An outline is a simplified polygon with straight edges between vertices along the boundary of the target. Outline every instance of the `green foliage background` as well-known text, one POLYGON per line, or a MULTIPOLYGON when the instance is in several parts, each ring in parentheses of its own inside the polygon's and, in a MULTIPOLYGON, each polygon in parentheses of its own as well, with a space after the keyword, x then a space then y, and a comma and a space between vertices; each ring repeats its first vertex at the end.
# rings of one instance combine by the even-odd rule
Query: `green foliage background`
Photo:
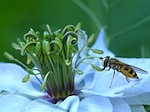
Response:
POLYGON ((114 52, 116 56, 125 57, 150 57, 150 52, 149 54, 150 46, 150 30, 149 32, 150 26, 150 9, 149 11, 150 1, 148 0, 73 0, 75 1, 69 0, 63 0, 59 1, 55 0, 49 0, 39 1, 41 0, 34 1, 28 0, 24 1, 16 0, 15 1, 11 0, 6 0, 4 1, 0 1, 0 43, 0 62, 9 62, 3 55, 3 51, 8 51, 16 57, 25 62, 25 57, 20 57, 20 54, 11 47, 11 43, 16 41, 17 38, 22 38, 25 33, 32 27, 34 30, 42 32, 45 28, 45 25, 48 24, 50 25, 52 30, 55 30, 59 28, 62 28, 68 24, 76 25, 78 22, 82 22, 82 29, 86 30, 87 34, 95 33, 97 37, 101 27, 105 29, 107 35, 106 40, 109 49, 114 52))
POLYGON ((11 45, 12 42, 16 42, 16 39, 19 38, 23 39, 23 35, 30 30, 28 29, 32 27, 35 31, 39 31, 42 33, 46 26, 44 25, 48 24, 50 25, 52 30, 54 31, 59 28, 62 28, 67 25, 70 24, 76 25, 79 22, 83 23, 82 24, 82 29, 86 30, 88 34, 95 32, 98 34, 99 31, 100 30, 92 27, 93 23, 90 17, 79 7, 72 1, 70 0, 59 0, 61 1, 53 0, 43 0, 45 1, 37 0, 36 1, 28 0, 23 1, 17 0, 3 0, 5 1, 0 1, 0 48, 0 62, 9 62, 3 55, 4 51, 7 51, 14 55, 17 58, 25 62, 25 57, 21 57, 19 53, 12 48, 11 45))
MULTIPOLYGON (((77 0, 78 2, 76 3, 80 4, 83 3, 84 5, 89 7, 90 11, 91 12, 88 12, 89 15, 93 15, 91 14, 92 12, 95 16, 96 17, 92 16, 96 23, 98 27, 104 27, 107 34, 107 39, 106 37, 107 44, 109 49, 114 52, 116 56, 125 57, 150 57, 150 52, 149 54, 150 46, 150 19, 150 11, 149 9, 150 5, 150 1, 148 0, 91 0, 93 1, 88 0, 88 3, 87 0, 77 0)), ((83 9, 87 10, 85 7, 83 9)))

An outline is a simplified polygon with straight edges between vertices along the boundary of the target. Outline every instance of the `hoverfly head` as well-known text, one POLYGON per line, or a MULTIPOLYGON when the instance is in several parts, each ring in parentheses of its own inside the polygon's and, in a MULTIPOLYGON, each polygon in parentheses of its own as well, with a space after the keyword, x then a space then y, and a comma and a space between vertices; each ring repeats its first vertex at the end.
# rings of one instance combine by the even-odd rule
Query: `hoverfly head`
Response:
POLYGON ((100 56, 100 60, 102 60, 102 64, 104 67, 108 67, 109 65, 109 63, 110 57, 108 56, 103 58, 101 57, 100 56))

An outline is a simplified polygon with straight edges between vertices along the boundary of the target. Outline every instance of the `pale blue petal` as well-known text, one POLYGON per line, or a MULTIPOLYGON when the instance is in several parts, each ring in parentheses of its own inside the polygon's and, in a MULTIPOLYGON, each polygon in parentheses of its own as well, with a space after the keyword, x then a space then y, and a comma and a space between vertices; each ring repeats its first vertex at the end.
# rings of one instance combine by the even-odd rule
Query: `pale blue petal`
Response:
MULTIPOLYGON (((43 81, 43 80, 41 76, 42 75, 36 75, 37 77, 37 78, 33 75, 30 75, 30 81, 35 89, 39 91, 40 91, 41 87, 41 84, 40 83, 37 79, 38 78, 42 83, 43 81)), ((37 67, 33 67, 34 71, 33 69, 34 74, 39 74, 41 73, 37 70, 37 67)))
POLYGON ((112 112, 113 110, 112 104, 111 103, 109 99, 108 98, 96 95, 92 95, 94 96, 89 96, 83 99, 79 104, 79 108, 78 112, 112 112))
POLYGON ((37 83, 37 80, 33 74, 31 77, 30 75, 30 82, 31 82, 33 87, 38 91, 40 91, 41 87, 41 85, 38 81, 37 83))
POLYGON ((101 30, 97 38, 97 39, 92 47, 94 49, 98 49, 104 51, 104 53, 100 55, 98 54, 96 54, 91 51, 88 53, 91 55, 95 55, 103 57, 105 56, 109 56, 114 57, 115 56, 112 52, 108 50, 105 42, 105 37, 106 35, 104 29, 101 29, 101 30))
POLYGON ((85 108, 79 107, 77 112, 91 112, 89 111, 85 108))
POLYGON ((40 74, 40 73, 35 65, 32 69, 33 69, 33 73, 36 74, 40 74))
POLYGON ((70 112, 77 112, 79 104, 79 97, 77 96, 71 96, 67 97, 62 103, 60 103, 58 107, 63 109, 67 111, 67 110, 70 112), (68 110, 68 109, 69 109, 70 110, 68 110))
MULTIPOLYGON (((79 51, 87 42, 87 39, 88 37, 85 31, 81 30, 78 32, 78 38, 79 36, 78 41, 78 45, 77 43, 79 51)), ((84 49, 81 53, 80 55, 82 59, 83 58, 86 57, 87 51, 87 49, 84 49)), ((85 48, 87 47, 86 45, 85 48)))
POLYGON ((78 53, 74 54, 76 55, 71 55, 73 56, 72 61, 72 67, 75 68, 75 63, 77 59, 78 53))
POLYGON ((18 95, 8 95, 4 96, 1 96, 0 99, 0 112, 25 112, 25 108, 26 106, 31 100, 26 97, 18 95))
POLYGON ((90 65, 86 63, 81 63, 78 68, 78 70, 80 70, 84 72, 84 74, 81 75, 77 74, 75 75, 75 85, 78 85, 84 78, 88 74, 89 70, 90 72, 94 72, 94 70, 92 70, 92 67, 90 65), (91 71, 90 70, 91 70, 91 71))
MULTIPOLYGON (((104 71, 100 72, 96 71, 91 72, 91 69, 88 68, 89 71, 84 75, 79 77, 83 77, 85 82, 85 86, 83 88, 82 92, 86 93, 87 94, 92 94, 101 95, 113 97, 116 96, 120 96, 120 94, 116 94, 116 90, 115 92, 114 88, 118 87, 117 89, 122 86, 124 86, 124 84, 128 84, 127 82, 125 78, 122 74, 118 75, 120 74, 116 73, 112 86, 112 88, 109 88, 112 78, 113 74, 114 71, 112 70, 108 71, 104 71), (120 81, 117 80, 119 79, 120 81), (93 78, 94 76, 94 80, 93 78)), ((98 66, 100 66, 100 64, 98 60, 96 60, 92 62, 98 66)), ((121 91, 123 88, 118 89, 121 91)), ((130 85, 127 85, 126 89, 128 86, 130 85)))
POLYGON ((29 112, 66 112, 69 108, 69 112, 76 112, 78 108, 79 102, 79 98, 76 96, 69 96, 71 97, 67 97, 63 102, 56 103, 58 104, 53 104, 47 101, 40 99, 35 100, 30 103, 26 106, 26 111, 29 112))
POLYGON ((38 91, 33 87, 31 82, 29 81, 25 83, 22 82, 22 80, 28 73, 23 69, 19 66, 15 64, 9 63, 0 63, 0 77, 1 75, 0 82, 0 91, 3 90, 5 90, 9 92, 15 92, 17 91, 19 93, 24 93, 26 94, 35 96, 44 95, 44 93, 42 93, 39 91, 38 91))
POLYGON ((92 94, 105 96, 112 97, 124 97, 123 94, 123 92, 122 91, 129 88, 133 88, 135 85, 139 84, 139 81, 135 82, 133 82, 127 83, 127 82, 124 76, 121 75, 121 77, 118 73, 118 76, 116 72, 116 74, 111 88, 109 88, 112 78, 112 76, 108 76, 112 74, 108 73, 112 71, 103 71, 106 73, 100 72, 96 72, 94 76, 94 78, 93 85, 92 83, 89 87, 83 88, 82 92, 84 92, 86 94, 92 94))
POLYGON ((131 106, 132 112, 146 112, 144 108, 144 106, 140 105, 133 105, 131 106))
POLYGON ((134 96, 128 97, 123 99, 130 105, 150 105, 150 93, 145 93, 145 94, 134 96))
POLYGON ((124 100, 115 98, 116 99, 111 98, 110 100, 113 106, 113 112, 131 112, 131 108, 130 107, 124 100))
MULTIPOLYGON (((60 111, 56 111, 57 106, 53 104, 50 103, 50 102, 40 99, 36 99, 38 100, 35 100, 28 104, 25 109, 26 112, 58 112, 60 111)), ((63 110, 62 112, 64 112, 63 110)))
MULTIPOLYGON (((87 86, 92 84, 94 79, 94 75, 95 71, 92 67, 92 66, 86 63, 81 63, 78 68, 80 70, 84 72, 84 74, 80 75, 76 74, 75 79, 75 84, 76 86, 80 85, 80 83, 84 81, 85 83, 84 87, 85 86, 87 86)), ((98 66, 100 65, 99 60, 100 59, 95 59, 91 60, 87 59, 86 61, 87 61, 98 66)))
POLYGON ((125 78, 122 74, 118 73, 115 73, 115 78, 114 76, 113 82, 111 88, 109 88, 111 83, 114 71, 112 70, 109 71, 95 72, 94 79, 95 84, 93 88, 95 91, 100 91, 98 92, 103 91, 107 91, 113 89, 117 87, 120 87, 126 84, 127 84, 127 82, 125 78))

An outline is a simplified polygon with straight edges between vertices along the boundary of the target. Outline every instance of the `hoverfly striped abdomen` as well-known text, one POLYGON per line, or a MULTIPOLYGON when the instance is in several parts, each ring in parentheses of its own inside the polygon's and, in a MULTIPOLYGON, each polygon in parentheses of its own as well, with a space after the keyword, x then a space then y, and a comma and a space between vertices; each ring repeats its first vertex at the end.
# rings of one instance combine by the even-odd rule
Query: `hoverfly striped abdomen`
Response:
POLYGON ((133 69, 128 65, 125 64, 125 65, 121 67, 119 72, 120 72, 127 77, 132 78, 134 78, 139 79, 135 71, 133 70, 135 69, 133 69))

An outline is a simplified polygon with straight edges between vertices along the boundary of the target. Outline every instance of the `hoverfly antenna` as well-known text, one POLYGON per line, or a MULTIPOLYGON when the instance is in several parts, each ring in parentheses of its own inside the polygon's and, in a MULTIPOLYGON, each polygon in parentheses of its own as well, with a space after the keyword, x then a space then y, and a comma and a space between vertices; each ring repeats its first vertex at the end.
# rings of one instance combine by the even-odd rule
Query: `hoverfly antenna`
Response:
POLYGON ((101 60, 104 58, 100 57, 100 61, 101 60))

